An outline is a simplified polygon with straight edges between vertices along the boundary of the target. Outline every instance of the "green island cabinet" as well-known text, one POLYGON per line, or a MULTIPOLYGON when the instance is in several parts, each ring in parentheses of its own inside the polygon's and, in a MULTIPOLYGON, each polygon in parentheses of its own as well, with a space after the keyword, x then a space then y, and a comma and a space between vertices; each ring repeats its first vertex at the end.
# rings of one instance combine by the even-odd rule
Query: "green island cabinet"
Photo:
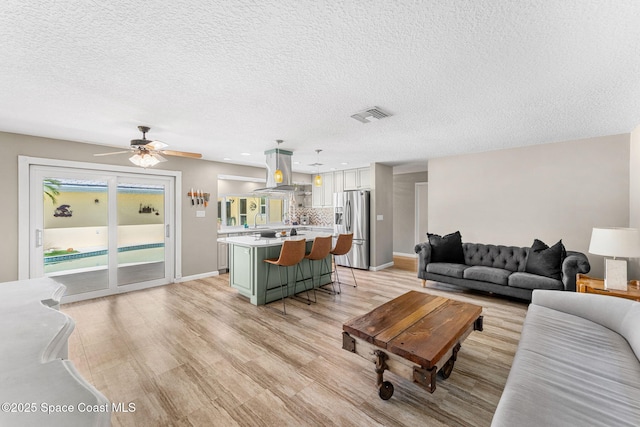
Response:
MULTIPOLYGON (((252 236, 237 236, 218 239, 219 242, 224 240, 229 246, 229 274, 230 286, 238 290, 240 294, 248 298, 253 305, 261 305, 281 299, 281 291, 279 287, 269 290, 265 298, 265 292, 268 264, 263 261, 269 258, 278 258, 284 239, 293 239, 294 237, 259 239, 252 236)), ((285 296, 294 294, 295 273, 298 266, 286 267, 271 266, 269 276, 269 288, 277 286, 281 279, 285 282, 288 273, 288 291, 285 296)), ((331 256, 327 255, 326 261, 313 261, 313 269, 314 275, 313 284, 316 287, 331 283, 331 275, 326 266, 331 266, 331 256), (318 281, 318 273, 321 269, 322 275, 318 281)), ((296 290, 299 294, 306 287, 311 289, 312 282, 310 267, 311 261, 303 260, 300 265, 305 282, 298 282, 296 290)), ((307 231, 304 235, 294 238, 304 238, 306 242, 306 252, 310 252, 315 236, 328 236, 330 233, 312 232, 307 231)), ((302 279, 298 269, 298 280, 302 279)))

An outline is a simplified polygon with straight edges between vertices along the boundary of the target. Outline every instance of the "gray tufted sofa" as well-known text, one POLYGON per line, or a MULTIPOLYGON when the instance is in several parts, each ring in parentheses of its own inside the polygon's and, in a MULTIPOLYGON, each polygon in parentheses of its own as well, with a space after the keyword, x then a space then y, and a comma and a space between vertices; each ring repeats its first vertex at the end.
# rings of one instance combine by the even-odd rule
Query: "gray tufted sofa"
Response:
POLYGON ((561 290, 576 291, 576 273, 589 273, 590 267, 588 259, 582 252, 567 251, 567 255, 562 264, 562 280, 555 279, 525 272, 526 261, 530 248, 472 243, 462 243, 463 248, 465 264, 446 263, 442 262, 435 263, 431 262, 431 246, 428 241, 414 246, 419 259, 418 274, 424 288, 426 280, 431 280, 522 299, 530 301, 533 289, 561 290))

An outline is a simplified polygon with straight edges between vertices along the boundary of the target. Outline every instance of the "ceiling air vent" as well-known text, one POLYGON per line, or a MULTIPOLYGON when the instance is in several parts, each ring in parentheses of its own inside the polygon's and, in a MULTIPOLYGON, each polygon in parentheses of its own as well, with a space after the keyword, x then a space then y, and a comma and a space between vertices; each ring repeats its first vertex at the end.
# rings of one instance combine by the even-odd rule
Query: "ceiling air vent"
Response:
POLYGON ((365 110, 350 116, 353 118, 363 123, 367 123, 374 122, 379 120, 390 116, 391 114, 385 112, 378 107, 372 107, 365 110))

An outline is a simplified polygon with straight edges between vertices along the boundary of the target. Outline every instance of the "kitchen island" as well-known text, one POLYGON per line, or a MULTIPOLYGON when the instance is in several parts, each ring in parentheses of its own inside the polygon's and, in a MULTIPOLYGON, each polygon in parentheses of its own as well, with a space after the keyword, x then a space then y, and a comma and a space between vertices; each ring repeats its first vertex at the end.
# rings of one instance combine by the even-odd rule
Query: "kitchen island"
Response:
MULTIPOLYGON (((304 239, 307 243, 306 253, 310 252, 315 237, 323 237, 333 235, 329 232, 303 231, 296 236, 276 237, 267 238, 259 236, 260 230, 256 230, 255 235, 248 235, 218 238, 217 242, 227 244, 229 248, 229 268, 230 286, 238 290, 240 294, 248 298, 253 305, 263 305, 281 298, 280 288, 270 290, 265 297, 267 265, 263 259, 278 258, 284 241, 304 239)), ((304 283, 299 283, 297 289, 299 293, 305 285, 311 287, 310 265, 308 260, 303 260, 301 266, 304 277, 308 280, 304 283)), ((271 267, 272 269, 269 275, 269 287, 273 287, 280 283, 280 276, 276 267, 271 267)), ((288 267, 289 271, 288 296, 293 295, 294 287, 295 267, 288 267)), ((331 282, 330 274, 324 274, 321 279, 320 286, 331 282)), ((327 265, 322 262, 322 272, 327 273, 326 265, 331 266, 331 256, 327 255, 327 265)), ((320 262, 316 261, 313 267, 316 277, 320 262)), ((312 282, 318 288, 318 277, 312 282)), ((282 275, 283 279, 287 276, 283 270, 282 275)))

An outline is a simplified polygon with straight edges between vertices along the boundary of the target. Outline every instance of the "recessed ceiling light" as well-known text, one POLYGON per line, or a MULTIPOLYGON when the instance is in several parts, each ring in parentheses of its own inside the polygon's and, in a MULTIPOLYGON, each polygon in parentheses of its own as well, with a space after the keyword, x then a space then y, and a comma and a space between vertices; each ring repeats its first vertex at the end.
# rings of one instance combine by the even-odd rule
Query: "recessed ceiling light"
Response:
POLYGON ((250 153, 244 152, 240 154, 243 156, 249 156, 252 154, 250 153))
POLYGON ((299 165, 301 163, 298 161, 294 161, 293 164, 299 165))
POLYGON ((342 162, 341 165, 348 165, 348 162, 342 162))
POLYGON ((223 160, 226 161, 230 161, 231 159, 232 158, 224 157, 223 160))

